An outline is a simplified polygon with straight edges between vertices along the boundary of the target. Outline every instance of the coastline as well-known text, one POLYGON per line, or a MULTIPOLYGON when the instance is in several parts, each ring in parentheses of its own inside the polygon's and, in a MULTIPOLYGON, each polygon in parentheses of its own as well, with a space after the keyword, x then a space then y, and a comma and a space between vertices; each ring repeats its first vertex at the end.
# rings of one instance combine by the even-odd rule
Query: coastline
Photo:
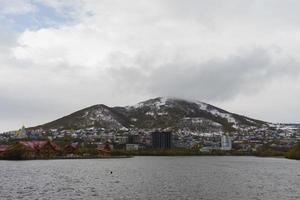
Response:
POLYGON ((40 158, 24 159, 4 159, 0 158, 0 161, 21 161, 38 160, 69 160, 73 159, 74 160, 91 159, 117 159, 128 158, 132 158, 135 156, 112 156, 108 157, 94 156, 76 156, 72 157, 64 156, 56 156, 58 157, 48 158, 40 158))
POLYGON ((294 159, 288 158, 285 156, 264 156, 250 155, 252 154, 246 155, 227 154, 222 155, 210 154, 202 154, 178 155, 161 155, 141 154, 137 154, 139 155, 134 155, 106 156, 108 157, 96 156, 59 156, 51 158, 44 158, 24 159, 6 159, 0 158, 0 161, 21 161, 40 160, 82 160, 87 159, 85 160, 92 159, 122 159, 126 158, 143 157, 249 157, 268 158, 283 158, 291 160, 300 160, 298 159, 294 159))

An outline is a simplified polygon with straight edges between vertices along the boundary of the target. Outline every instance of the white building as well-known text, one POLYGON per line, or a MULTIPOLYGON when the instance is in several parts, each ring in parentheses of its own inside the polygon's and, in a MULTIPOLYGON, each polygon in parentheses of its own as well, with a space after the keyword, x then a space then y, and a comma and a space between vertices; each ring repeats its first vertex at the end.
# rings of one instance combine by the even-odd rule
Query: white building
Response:
POLYGON ((24 126, 23 125, 21 129, 17 131, 17 135, 16 135, 18 139, 23 139, 27 137, 26 130, 24 126))
POLYGON ((221 140, 221 150, 231 150, 232 148, 232 142, 231 138, 227 135, 222 135, 221 140))
MULTIPOLYGON (((106 145, 106 143, 96 143, 97 145, 97 149, 104 149, 104 148, 106 145)), ((115 147, 111 144, 109 144, 110 149, 113 150, 114 148, 115 147)))
POLYGON ((137 144, 126 144, 126 151, 135 151, 139 149, 139 145, 137 144))
POLYGON ((126 144, 128 141, 128 137, 127 136, 123 136, 117 135, 117 137, 116 135, 114 139, 115 143, 122 144, 126 144))

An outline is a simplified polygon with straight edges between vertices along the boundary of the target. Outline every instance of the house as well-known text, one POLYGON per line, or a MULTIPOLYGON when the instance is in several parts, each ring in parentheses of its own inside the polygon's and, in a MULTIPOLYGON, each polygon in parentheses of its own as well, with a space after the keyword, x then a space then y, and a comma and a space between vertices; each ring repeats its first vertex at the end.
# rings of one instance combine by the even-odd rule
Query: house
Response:
POLYGON ((128 136, 117 135, 116 137, 115 135, 115 140, 114 138, 115 143, 120 144, 126 144, 128 141, 128 136))
POLYGON ((220 143, 218 142, 212 142, 210 141, 208 142, 209 141, 205 142, 204 146, 199 150, 202 152, 210 152, 218 150, 220 150, 220 143))
POLYGON ((139 150, 139 144, 126 144, 126 151, 135 151, 139 150))
POLYGON ((11 145, 0 145, 0 157, 2 157, 6 151, 10 146, 11 145))
POLYGON ((54 156, 59 153, 60 149, 60 147, 56 144, 54 142, 48 141, 20 141, 19 143, 28 149, 28 150, 33 152, 35 157, 38 158, 50 158, 54 156))
POLYGON ((65 144, 64 150, 64 154, 70 155, 71 154, 78 154, 79 152, 80 146, 81 145, 77 142, 73 143, 70 144, 66 145, 65 144))
POLYGON ((37 159, 35 158, 41 159, 45 159, 52 158, 60 152, 60 147, 56 144, 50 141, 20 141, 16 143, 16 144, 9 147, 6 152, 19 152, 20 155, 19 155, 21 159, 37 159))
POLYGON ((98 148, 99 153, 101 157, 109 157, 111 156, 112 148, 110 144, 108 143, 110 142, 106 142, 103 148, 98 148))

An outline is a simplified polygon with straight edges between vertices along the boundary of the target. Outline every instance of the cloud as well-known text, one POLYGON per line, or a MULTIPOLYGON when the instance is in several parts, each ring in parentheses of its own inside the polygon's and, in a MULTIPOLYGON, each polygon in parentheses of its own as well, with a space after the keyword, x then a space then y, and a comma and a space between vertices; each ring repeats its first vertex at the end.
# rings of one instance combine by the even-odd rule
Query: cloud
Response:
MULTIPOLYGON (((127 1, 115 0, 94 0, 62 1, 58 0, 4 1, 0 0, 1 4, 0 15, 19 15, 26 13, 22 18, 13 18, 15 22, 10 22, 11 18, 1 16, 0 23, 4 27, 0 34, 0 111, 6 115, 0 115, 0 126, 7 127, 13 124, 20 126, 20 120, 31 125, 45 122, 92 104, 101 103, 112 105, 122 105, 131 104, 154 96, 173 96, 196 99, 223 106, 230 105, 229 110, 236 110, 244 114, 262 111, 262 105, 259 109, 243 107, 240 102, 250 102, 244 99, 253 99, 257 104, 261 98, 264 105, 273 100, 271 94, 268 98, 260 93, 272 93, 285 95, 289 98, 277 98, 283 105, 289 103, 291 98, 300 98, 298 94, 288 94, 284 90, 292 86, 299 89, 299 47, 300 37, 299 14, 300 2, 291 0, 283 1, 277 0, 255 1, 223 0, 189 0, 185 1, 173 0, 131 0, 127 1), (28 22, 30 17, 38 19, 39 27, 28 22), (275 90, 274 82, 281 82, 277 87, 283 88, 275 90), (15 32, 16 26, 23 28, 15 32)), ((281 119, 291 119, 289 112, 282 107, 279 111, 281 119)), ((274 114, 269 109, 264 116, 264 120, 273 119, 274 114)))
POLYGON ((4 0, 0 0, 0 6, 1 4, 0 11, 0 16, 3 15, 17 15, 24 14, 37 11, 36 10, 36 6, 33 4, 28 0, 8 0, 10 1, 4 0))
POLYGON ((130 91, 146 91, 155 96, 172 96, 199 99, 206 101, 227 101, 234 98, 238 95, 245 94, 254 94, 259 91, 264 89, 268 84, 274 80, 279 81, 286 77, 292 78, 296 78, 300 71, 299 63, 288 58, 283 59, 279 61, 273 61, 267 50, 263 49, 254 49, 250 51, 242 52, 236 55, 233 55, 225 59, 215 58, 208 61, 199 63, 195 62, 178 61, 160 66, 147 72, 138 68, 128 67, 113 70, 111 75, 116 78, 116 82, 120 83, 120 89, 130 88, 130 91))

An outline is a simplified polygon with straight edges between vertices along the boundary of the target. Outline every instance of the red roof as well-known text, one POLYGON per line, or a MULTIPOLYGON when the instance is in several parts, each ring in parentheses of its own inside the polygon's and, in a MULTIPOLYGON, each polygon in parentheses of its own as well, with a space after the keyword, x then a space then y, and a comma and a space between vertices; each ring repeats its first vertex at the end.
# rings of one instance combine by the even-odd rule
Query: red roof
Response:
POLYGON ((64 146, 66 147, 64 148, 70 148, 70 147, 74 149, 76 149, 80 147, 79 143, 72 143, 64 146))
POLYGON ((54 150, 60 150, 60 147, 56 144, 52 142, 48 141, 19 141, 20 144, 24 145, 24 146, 29 148, 33 150, 38 150, 42 148, 47 144, 50 144, 54 150))
POLYGON ((0 152, 3 152, 7 150, 10 146, 11 145, 0 145, 0 152))

